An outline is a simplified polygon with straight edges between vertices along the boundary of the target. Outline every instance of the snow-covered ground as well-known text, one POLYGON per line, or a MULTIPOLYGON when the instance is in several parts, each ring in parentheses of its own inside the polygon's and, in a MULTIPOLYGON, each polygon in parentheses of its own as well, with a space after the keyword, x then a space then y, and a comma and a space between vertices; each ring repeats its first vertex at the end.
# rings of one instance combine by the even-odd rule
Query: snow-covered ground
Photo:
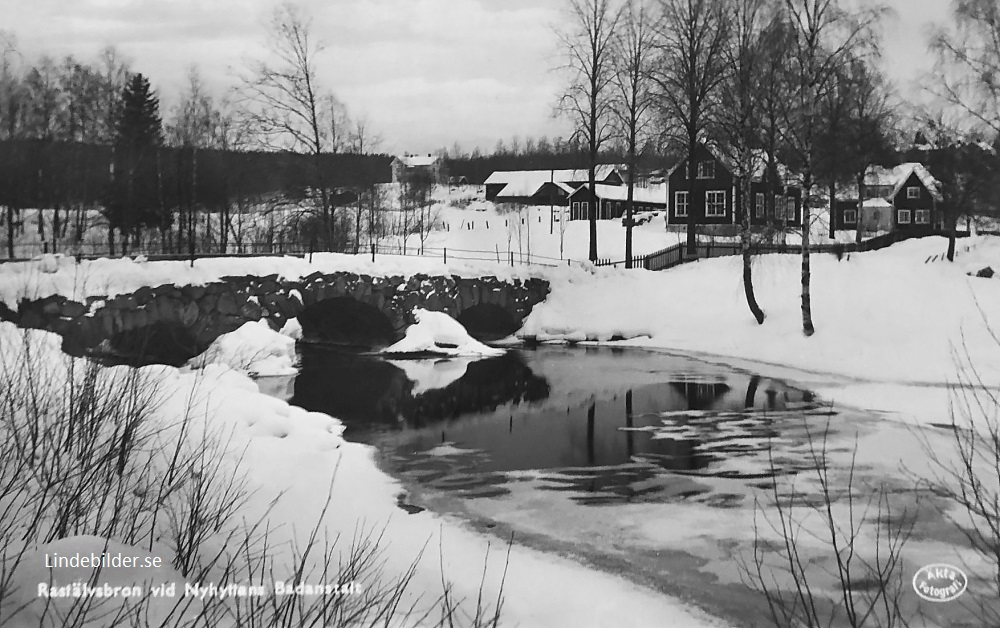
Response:
MULTIPOLYGON (((474 605, 483 576, 484 562, 489 557, 483 590, 484 600, 496 600, 505 571, 503 616, 505 625, 532 626, 710 626, 718 623, 684 604, 611 575, 588 569, 571 561, 514 545, 506 564, 506 549, 454 520, 425 511, 408 515, 397 507, 400 486, 375 466, 372 447, 346 442, 341 436, 342 426, 338 419, 300 409, 262 393, 247 375, 222 364, 210 364, 197 371, 158 366, 141 369, 158 386, 162 402, 157 406, 155 419, 168 431, 186 411, 206 424, 201 429, 227 437, 225 455, 240 461, 249 481, 250 502, 238 513, 249 522, 266 516, 271 526, 270 546, 281 552, 274 577, 293 577, 281 572, 282 556, 290 566, 292 537, 302 541, 318 520, 329 535, 350 539, 361 529, 382 530, 384 571, 390 579, 401 576, 422 553, 410 590, 428 603, 441 594, 442 576, 453 584, 454 596, 474 605), (332 506, 324 517, 322 510, 331 490, 332 506)), ((31 330, 26 334, 36 360, 58 363, 65 360, 53 335, 31 330)), ((29 560, 15 578, 27 587, 26 600, 34 603, 22 625, 27 625, 44 600, 34 597, 40 570, 29 560)), ((0 345, 9 360, 21 347, 22 332, 9 323, 0 323, 0 345)), ((41 557, 47 551, 90 551, 97 547, 91 537, 64 540, 55 545, 42 547, 32 556, 41 557)), ((114 582, 122 577, 108 568, 101 576, 114 582)), ((123 548, 136 556, 148 553, 135 548, 123 548)), ((162 557, 169 550, 154 548, 162 557)))
MULTIPOLYGON (((946 241, 938 236, 903 242, 883 250, 846 256, 815 255, 812 266, 814 336, 802 336, 799 294, 800 258, 792 255, 766 255, 755 260, 754 279, 758 299, 768 319, 759 327, 750 315, 744 299, 738 258, 709 259, 662 272, 569 266, 511 266, 482 261, 384 256, 315 255, 312 263, 298 258, 227 259, 141 263, 126 259, 78 263, 57 258, 0 266, 0 298, 12 308, 23 297, 37 298, 58 292, 75 298, 122 293, 160 283, 201 284, 234 274, 304 276, 318 270, 410 275, 415 273, 545 277, 551 282, 552 294, 530 314, 519 334, 554 341, 606 341, 621 337, 626 344, 695 353, 737 365, 752 361, 755 371, 800 382, 838 403, 894 413, 899 418, 920 423, 948 422, 947 384, 957 381, 960 362, 970 362, 988 384, 1000 383, 1000 278, 969 277, 986 265, 1000 271, 1000 238, 985 236, 960 241, 957 263, 925 261, 944 252, 946 241)), ((172 392, 160 413, 166 421, 195 390, 210 391, 203 401, 215 428, 235 433, 234 446, 244 448, 259 511, 281 493, 283 506, 273 512, 276 522, 298 530, 316 521, 335 465, 341 465, 334 491, 335 512, 328 513, 327 529, 350 533, 359 518, 377 526, 387 522, 390 567, 402 570, 429 540, 434 550, 443 543, 446 574, 467 598, 475 595, 483 562, 468 559, 485 555, 488 541, 455 521, 424 512, 408 516, 396 507, 399 485, 376 468, 369 447, 344 442, 338 420, 306 412, 261 394, 255 383, 232 367, 262 371, 236 349, 252 345, 282 368, 289 366, 288 341, 252 326, 218 341, 198 372, 158 367, 151 369, 172 392)), ((703 625, 707 621, 675 601, 566 561, 515 546, 507 576, 505 617, 522 626, 573 625, 703 625)), ((505 217, 474 201, 470 209, 444 208, 446 230, 432 233, 428 244, 456 250, 527 249, 526 236, 505 217)), ((554 257, 573 257, 586 257, 586 222, 568 223, 561 239, 557 222, 550 234, 544 207, 525 212, 524 233, 531 223, 531 255, 554 257)), ((637 255, 670 245, 684 236, 665 232, 662 217, 636 229, 637 255)), ((619 221, 600 222, 601 256, 617 258, 624 231, 619 221)), ((417 590, 433 592, 441 587, 436 561, 424 561, 416 582, 417 590)), ((422 375, 421 380, 453 381, 465 367, 445 365, 422 375)), ((0 351, 8 352, 12 328, 2 323, 0 351)), ((502 568, 490 569, 487 592, 495 592, 502 568)), ((53 342, 39 340, 39 344, 56 352, 53 342)))

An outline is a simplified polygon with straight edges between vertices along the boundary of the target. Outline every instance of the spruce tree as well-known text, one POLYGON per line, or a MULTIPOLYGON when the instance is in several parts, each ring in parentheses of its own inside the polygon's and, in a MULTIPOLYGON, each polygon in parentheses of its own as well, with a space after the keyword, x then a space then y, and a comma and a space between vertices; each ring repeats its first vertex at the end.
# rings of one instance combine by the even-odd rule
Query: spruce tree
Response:
POLYGON ((158 226, 170 221, 161 209, 156 152, 162 141, 162 126, 159 110, 159 102, 148 81, 140 72, 132 76, 123 90, 116 117, 113 169, 111 175, 111 188, 106 211, 110 227, 119 230, 125 238, 122 252, 126 254, 129 236, 137 236, 143 227, 158 226))

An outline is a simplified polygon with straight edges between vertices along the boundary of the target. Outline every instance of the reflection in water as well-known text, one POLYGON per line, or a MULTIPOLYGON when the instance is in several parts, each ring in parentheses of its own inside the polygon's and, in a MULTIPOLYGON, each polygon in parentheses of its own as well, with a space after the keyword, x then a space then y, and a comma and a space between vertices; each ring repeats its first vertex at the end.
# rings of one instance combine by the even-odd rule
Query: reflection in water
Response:
POLYGON ((341 419, 351 428, 352 437, 363 437, 366 433, 392 429, 419 429, 440 422, 496 409, 500 405, 517 405, 543 399, 548 395, 548 383, 531 371, 517 353, 509 352, 502 356, 470 362, 461 377, 440 388, 426 389, 410 379, 403 368, 375 356, 341 353, 313 347, 301 347, 301 371, 296 379, 292 403, 308 410, 326 413, 341 419))
MULTIPOLYGON (((501 495, 516 478, 530 478, 546 490, 569 491, 586 503, 642 499, 688 499, 703 496, 710 490, 698 477, 755 479, 770 476, 768 447, 793 442, 802 434, 802 415, 829 413, 815 405, 811 394, 759 376, 727 370, 685 358, 639 351, 547 348, 509 352, 505 356, 467 363, 463 370, 450 365, 443 379, 433 363, 390 363, 373 356, 346 355, 305 347, 292 403, 340 417, 347 425, 346 437, 376 444, 390 470, 421 484, 474 497, 501 495)), ((799 465, 794 457, 778 455, 775 459, 783 471, 794 472, 799 465)), ((715 496, 723 506, 735 505, 733 496, 715 496)))

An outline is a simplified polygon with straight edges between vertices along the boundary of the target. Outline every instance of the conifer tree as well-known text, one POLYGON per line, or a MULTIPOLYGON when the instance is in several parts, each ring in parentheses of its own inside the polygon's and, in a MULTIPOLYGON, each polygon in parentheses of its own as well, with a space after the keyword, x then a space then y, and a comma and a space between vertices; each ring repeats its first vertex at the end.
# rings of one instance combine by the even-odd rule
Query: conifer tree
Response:
POLYGON ((153 91, 147 78, 138 72, 132 76, 123 90, 116 117, 114 156, 111 173, 110 190, 106 211, 109 227, 109 241, 113 244, 113 230, 118 229, 123 236, 123 253, 127 253, 129 238, 138 236, 142 227, 162 224, 170 218, 161 212, 157 148, 162 142, 162 125, 159 113, 159 101, 153 91))

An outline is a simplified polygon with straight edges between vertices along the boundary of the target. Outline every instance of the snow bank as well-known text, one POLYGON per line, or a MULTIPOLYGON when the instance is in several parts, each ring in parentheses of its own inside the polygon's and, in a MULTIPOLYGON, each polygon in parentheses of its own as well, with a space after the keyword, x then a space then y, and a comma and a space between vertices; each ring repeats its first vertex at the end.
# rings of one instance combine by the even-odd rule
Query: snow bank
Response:
MULTIPOLYGON (((309 412, 263 394, 248 376, 221 364, 210 364, 199 371, 186 371, 160 365, 139 369, 158 384, 161 400, 152 419, 168 439, 185 412, 192 416, 191 434, 213 433, 224 434, 226 446, 219 452, 234 466, 239 459, 247 479, 250 498, 237 514, 246 521, 269 520, 269 546, 278 551, 274 576, 291 577, 293 538, 302 541, 319 521, 327 538, 354 539, 360 527, 374 530, 382 539, 380 560, 389 579, 406 573, 413 561, 419 559, 405 607, 418 595, 427 604, 441 595, 442 567, 456 599, 476 600, 486 557, 490 556, 482 592, 485 600, 496 599, 505 569, 503 623, 525 627, 626 625, 633 626, 677 625, 693 628, 718 624, 698 611, 673 599, 613 575, 591 570, 570 560, 514 545, 506 567, 502 544, 449 519, 425 511, 408 516, 396 505, 402 487, 378 468, 372 447, 347 442, 342 438, 343 424, 327 415, 309 412), (328 496, 333 506, 322 514, 328 496)), ((22 332, 8 323, 0 323, 0 345, 6 358, 15 353, 20 339, 27 338, 34 357, 56 364, 68 359, 59 351, 59 336, 39 331, 22 332)), ((54 547, 67 554, 96 548, 100 540, 78 537, 33 549, 36 558, 54 547)), ((106 575, 116 581, 143 581, 146 576, 160 576, 169 581, 177 574, 149 572, 138 575, 127 572, 106 575)), ((37 559, 34 566, 19 574, 19 582, 37 588, 37 559)), ((172 559, 167 549, 154 548, 153 552, 139 552, 112 544, 124 553, 161 555, 167 565, 172 559)))
POLYGON ((1000 350, 989 329, 1000 330, 1000 280, 968 277, 965 268, 991 264, 1000 269, 1000 238, 960 243, 962 264, 924 263, 928 258, 945 250, 947 241, 939 236, 903 242, 883 250, 850 255, 839 262, 834 255, 815 255, 812 259, 812 310, 816 333, 807 339, 801 332, 800 285, 800 257, 793 255, 766 255, 754 260, 755 293, 768 319, 759 327, 747 309, 741 281, 741 259, 734 257, 705 260, 660 272, 601 269, 594 276, 555 283, 546 301, 535 307, 519 334, 546 340, 560 339, 606 341, 616 336, 629 339, 629 344, 711 354, 866 380, 914 384, 954 382, 957 368, 953 352, 965 353, 990 381, 1000 381, 1000 350))
POLYGON ((302 327, 297 318, 290 318, 283 326, 279 333, 295 340, 301 340, 303 335, 302 327))
POLYGON ((431 311, 421 308, 415 308, 413 314, 417 322, 407 328, 405 337, 382 352, 388 354, 414 354, 427 353, 451 356, 494 356, 503 354, 504 350, 492 348, 472 338, 461 324, 445 313, 431 311))
POLYGON ((203 368, 210 364, 220 364, 254 375, 274 376, 295 374, 296 368, 295 338, 272 330, 266 321, 246 322, 235 331, 223 335, 216 339, 206 351, 188 362, 188 366, 195 368, 203 368))

